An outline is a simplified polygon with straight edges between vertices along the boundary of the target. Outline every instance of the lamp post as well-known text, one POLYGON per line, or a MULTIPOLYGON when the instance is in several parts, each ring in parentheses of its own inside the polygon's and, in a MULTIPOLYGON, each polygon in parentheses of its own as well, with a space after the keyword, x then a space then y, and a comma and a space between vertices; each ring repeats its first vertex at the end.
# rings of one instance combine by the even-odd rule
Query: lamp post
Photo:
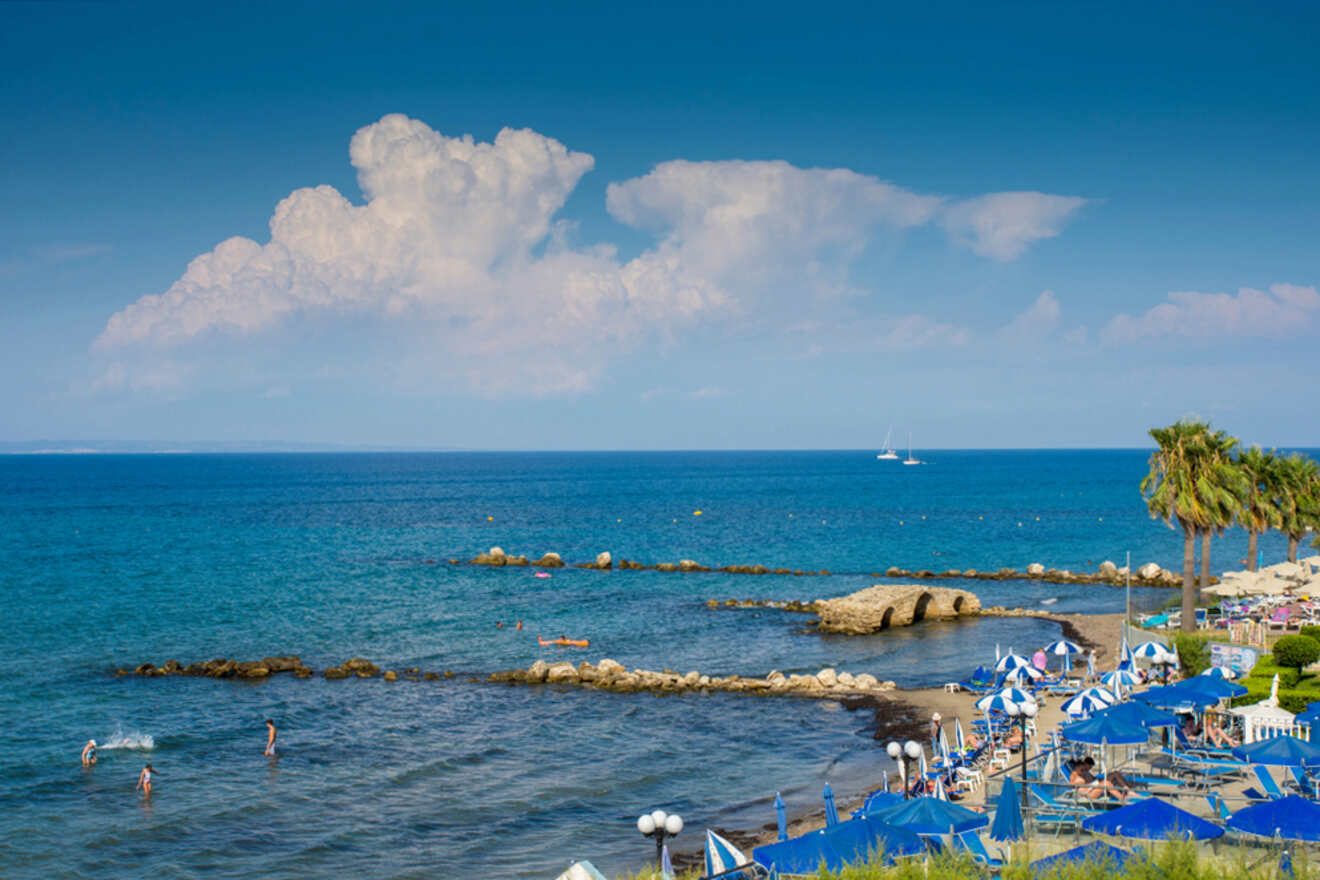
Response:
POLYGON ((1009 702, 1003 711, 1020 725, 1022 758, 1021 767, 1022 808, 1025 815, 1029 803, 1027 773, 1028 751, 1028 733, 1027 728, 1029 721, 1038 714, 1038 705, 1033 701, 1025 701, 1020 703, 1014 702, 1009 702))
POLYGON ((641 815, 637 821, 637 828, 644 836, 653 837, 656 843, 656 863, 660 866, 663 856, 663 847, 666 836, 674 836, 681 832, 684 822, 678 814, 667 814, 662 810, 657 809, 651 813, 641 815))
POLYGON ((904 799, 910 799, 911 777, 911 771, 912 763, 916 761, 921 757, 922 749, 920 745, 911 739, 901 745, 895 741, 889 742, 886 747, 887 752, 897 763, 901 758, 903 767, 904 787, 904 799))

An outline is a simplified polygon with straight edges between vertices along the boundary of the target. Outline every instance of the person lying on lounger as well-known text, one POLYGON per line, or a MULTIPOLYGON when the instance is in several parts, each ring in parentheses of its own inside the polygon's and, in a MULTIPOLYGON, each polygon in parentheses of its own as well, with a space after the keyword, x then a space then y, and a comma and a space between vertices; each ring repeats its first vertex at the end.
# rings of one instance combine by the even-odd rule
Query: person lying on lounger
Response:
POLYGON ((1205 729, 1206 735, 1209 741, 1214 745, 1221 748, 1230 748, 1240 744, 1238 740, 1215 723, 1207 722, 1205 729))
POLYGON ((1120 803, 1125 803, 1128 795, 1127 788, 1116 784, 1119 779, 1126 785, 1128 781, 1119 774, 1110 774, 1110 778, 1102 780, 1096 778, 1093 772, 1094 759, 1089 757, 1074 763, 1069 781, 1080 797, 1094 801, 1110 796, 1118 799, 1120 803))

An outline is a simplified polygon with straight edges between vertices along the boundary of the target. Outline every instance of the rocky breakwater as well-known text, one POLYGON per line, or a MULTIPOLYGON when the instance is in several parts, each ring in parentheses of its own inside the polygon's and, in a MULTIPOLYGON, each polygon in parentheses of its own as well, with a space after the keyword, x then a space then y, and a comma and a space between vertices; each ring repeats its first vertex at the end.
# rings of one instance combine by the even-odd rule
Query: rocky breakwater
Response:
POLYGON ((839 699, 878 694, 893 690, 896 685, 891 681, 881 681, 871 674, 853 674, 828 668, 813 674, 785 674, 776 670, 763 677, 713 676, 693 670, 685 673, 667 669, 660 671, 629 669, 608 657, 593 665, 585 661, 576 666, 566 661, 551 664, 539 659, 526 669, 517 669, 493 673, 488 680, 495 683, 522 684, 565 684, 618 692, 680 693, 685 692, 730 692, 769 696, 791 696, 820 699, 839 699))
POLYGON ((981 571, 976 569, 922 570, 910 570, 898 567, 889 567, 883 576, 897 578, 995 580, 1034 580, 1053 583, 1124 585, 1129 582, 1136 586, 1171 587, 1181 585, 1181 574, 1164 569, 1156 563, 1148 563, 1133 571, 1106 560, 1093 572, 1075 572, 1065 569, 1050 568, 1041 563, 1031 563, 1023 570, 1001 568, 994 571, 981 571))
MULTIPOLYGON (((242 661, 226 658, 221 658, 184 665, 176 660, 169 660, 159 666, 146 662, 139 665, 132 670, 132 674, 149 677, 160 677, 174 675, 217 678, 262 679, 275 674, 290 672, 299 678, 311 677, 312 670, 304 665, 298 655, 267 657, 253 661, 242 661)), ((130 673, 125 668, 116 672, 122 676, 130 673)))
POLYGON ((823 631, 852 634, 866 634, 897 626, 906 626, 925 620, 949 620, 979 614, 981 606, 979 598, 969 591, 951 588, 929 587, 921 585, 876 585, 844 597, 817 601, 814 608, 820 619, 817 628, 823 631))
MULTIPOLYGON (((296 656, 267 657, 254 661, 241 661, 225 658, 184 665, 172 659, 159 666, 146 662, 132 669, 118 669, 116 674, 122 676, 130 674, 147 677, 161 677, 174 675, 230 679, 264 679, 276 674, 290 672, 297 678, 310 678, 315 673, 296 656)), ((325 679, 338 680, 353 677, 371 679, 382 675, 381 667, 361 657, 353 657, 337 666, 328 667, 322 673, 325 679)), ((454 673, 447 670, 443 673, 424 672, 415 667, 397 671, 389 668, 383 671, 383 679, 388 682, 397 681, 401 678, 414 681, 430 681, 453 677, 454 673)))

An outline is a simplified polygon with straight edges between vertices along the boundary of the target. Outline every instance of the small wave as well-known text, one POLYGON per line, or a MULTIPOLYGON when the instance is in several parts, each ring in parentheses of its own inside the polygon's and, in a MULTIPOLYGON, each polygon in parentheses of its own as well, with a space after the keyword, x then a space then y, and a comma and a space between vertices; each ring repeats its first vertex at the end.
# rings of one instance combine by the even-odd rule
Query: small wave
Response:
POLYGON ((1045 605, 1050 605, 1054 604, 1058 602, 1058 597, 1051 597, 1040 600, 1040 604, 1045 605))
POLYGON ((102 750, 113 749, 146 750, 153 750, 155 746, 153 735, 135 732, 125 733, 121 730, 116 732, 104 740, 98 742, 97 747, 102 750))

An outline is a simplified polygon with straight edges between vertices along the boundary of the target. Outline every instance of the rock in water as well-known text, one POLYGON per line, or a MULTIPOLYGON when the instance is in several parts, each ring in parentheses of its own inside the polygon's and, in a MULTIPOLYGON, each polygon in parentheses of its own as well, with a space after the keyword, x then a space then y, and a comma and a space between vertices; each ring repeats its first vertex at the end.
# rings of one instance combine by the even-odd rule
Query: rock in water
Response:
POLYGON ((857 634, 871 633, 893 626, 906 626, 924 619, 953 619, 963 615, 978 615, 981 606, 979 598, 967 590, 917 585, 877 585, 844 597, 817 601, 814 608, 820 617, 819 629, 824 631, 857 634))
POLYGON ((1161 568, 1157 563, 1151 562, 1141 566, 1138 570, 1138 576, 1147 580, 1153 580, 1159 577, 1161 572, 1161 568))
POLYGON ((595 564, 595 568, 604 570, 612 568, 612 557, 609 551, 605 551, 598 554, 596 558, 595 564))
POLYGON ((1043 576, 1046 570, 1042 563, 1032 563, 1027 566, 1026 573, 1028 576, 1035 577, 1043 576))

